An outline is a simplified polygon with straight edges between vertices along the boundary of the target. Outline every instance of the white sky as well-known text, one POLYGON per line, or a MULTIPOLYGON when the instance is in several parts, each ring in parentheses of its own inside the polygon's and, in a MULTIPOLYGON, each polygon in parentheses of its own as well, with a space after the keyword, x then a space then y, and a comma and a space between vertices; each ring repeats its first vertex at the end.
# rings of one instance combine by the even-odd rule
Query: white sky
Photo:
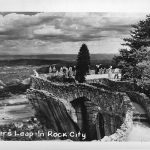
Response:
POLYGON ((123 38, 129 36, 130 25, 138 22, 139 20, 144 19, 147 14, 150 14, 150 0, 8 0, 0 0, 0 12, 12 12, 10 13, 0 13, 0 54, 23 54, 62 53, 77 53, 82 43, 86 43, 89 47, 90 53, 117 53, 121 47, 120 43, 123 43, 123 38), (42 13, 16 13, 14 12, 25 12, 44 12, 42 13), (70 13, 57 13, 59 12, 72 12, 70 13), (88 12, 98 12, 96 13, 86 13, 88 12), (80 13, 74 13, 76 12, 82 12, 80 13))

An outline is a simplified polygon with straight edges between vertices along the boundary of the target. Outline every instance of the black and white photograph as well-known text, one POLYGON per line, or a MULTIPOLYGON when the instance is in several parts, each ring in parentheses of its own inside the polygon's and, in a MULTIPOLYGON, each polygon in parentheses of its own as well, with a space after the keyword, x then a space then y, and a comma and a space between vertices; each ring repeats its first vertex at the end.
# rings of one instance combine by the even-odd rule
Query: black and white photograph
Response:
POLYGON ((4 11, 0 9, 0 141, 36 141, 83 142, 99 142, 103 143, 108 142, 138 142, 150 142, 150 11, 108 11, 72 11, 67 11, 36 10, 26 11, 26 9, 17 11, 8 9, 4 11))

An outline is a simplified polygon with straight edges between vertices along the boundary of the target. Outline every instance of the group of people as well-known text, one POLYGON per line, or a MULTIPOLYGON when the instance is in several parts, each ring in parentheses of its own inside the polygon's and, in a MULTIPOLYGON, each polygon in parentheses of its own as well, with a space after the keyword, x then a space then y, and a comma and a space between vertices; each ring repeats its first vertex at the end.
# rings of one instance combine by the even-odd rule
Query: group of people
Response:
POLYGON ((107 69, 104 67, 102 67, 101 63, 100 65, 96 65, 95 68, 95 74, 106 74, 107 69))
MULTIPOLYGON (((67 67, 65 66, 61 67, 58 69, 57 70, 55 64, 54 66, 50 66, 49 69, 49 73, 52 73, 56 75, 57 77, 57 75, 61 75, 65 77, 66 78, 72 77, 75 76, 76 72, 76 66, 71 67, 67 67)), ((112 69, 112 66, 111 66, 107 69, 100 64, 101 65, 96 65, 95 68, 95 74, 108 74, 108 78, 111 79, 118 79, 119 77, 120 69, 118 68, 112 69)))
POLYGON ((119 68, 115 68, 113 71, 112 66, 110 66, 110 68, 108 70, 108 78, 110 79, 115 78, 113 79, 119 79, 119 75, 120 71, 119 68), (114 77, 113 76, 114 73, 114 77))
POLYGON ((69 78, 70 77, 75 76, 76 71, 75 67, 76 66, 67 68, 66 66, 60 67, 60 69, 56 69, 56 67, 55 66, 51 67, 50 65, 49 69, 49 73, 52 73, 56 75, 57 77, 57 75, 61 75, 65 77, 65 78, 69 78))
POLYGON ((112 69, 112 66, 110 66, 107 70, 104 66, 103 68, 101 64, 100 65, 96 65, 95 68, 95 74, 108 74, 108 78, 110 79, 115 78, 113 79, 118 79, 119 77, 120 69, 118 68, 112 69), (114 73, 114 77, 113 75, 114 73))

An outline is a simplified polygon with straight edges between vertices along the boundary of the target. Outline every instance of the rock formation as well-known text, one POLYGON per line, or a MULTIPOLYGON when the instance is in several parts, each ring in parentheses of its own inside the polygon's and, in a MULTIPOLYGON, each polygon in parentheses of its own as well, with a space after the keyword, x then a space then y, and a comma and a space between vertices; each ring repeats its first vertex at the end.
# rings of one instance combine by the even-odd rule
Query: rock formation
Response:
MULTIPOLYGON (((115 134, 116 136, 120 135, 120 140, 124 140, 126 135, 130 129, 132 125, 132 104, 128 96, 124 91, 130 90, 134 91, 135 87, 132 83, 131 86, 129 83, 123 82, 121 84, 118 82, 113 82, 108 80, 102 79, 98 81, 89 81, 88 83, 80 84, 75 83, 71 84, 55 83, 44 78, 32 76, 31 79, 31 88, 27 92, 27 96, 32 104, 36 111, 36 115, 39 119, 47 128, 56 131, 57 133, 62 132, 69 133, 74 132, 76 136, 79 133, 87 134, 85 139, 83 139, 82 136, 73 137, 67 136, 68 139, 81 141, 82 140, 97 140, 110 141, 105 137, 110 137, 115 134), (124 133, 122 136, 122 132, 124 133)), ((118 138, 114 139, 118 141, 118 138)))

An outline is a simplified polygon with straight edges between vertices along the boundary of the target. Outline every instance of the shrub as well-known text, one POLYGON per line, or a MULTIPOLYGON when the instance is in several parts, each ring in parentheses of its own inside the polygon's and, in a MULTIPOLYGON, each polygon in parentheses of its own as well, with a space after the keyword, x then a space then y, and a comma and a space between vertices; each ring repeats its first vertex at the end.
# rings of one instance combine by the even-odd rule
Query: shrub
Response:
POLYGON ((52 76, 48 76, 47 79, 48 80, 54 82, 68 83, 75 83, 75 79, 71 77, 67 78, 63 76, 59 76, 51 75, 52 76))

